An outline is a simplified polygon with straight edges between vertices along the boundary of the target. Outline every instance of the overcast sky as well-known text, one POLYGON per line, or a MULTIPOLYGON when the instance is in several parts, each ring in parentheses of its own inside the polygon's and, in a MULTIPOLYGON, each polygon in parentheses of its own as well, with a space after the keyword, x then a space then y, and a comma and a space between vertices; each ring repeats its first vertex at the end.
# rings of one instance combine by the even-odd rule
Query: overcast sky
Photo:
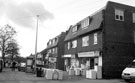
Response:
MULTIPOLYGON (((20 46, 20 54, 25 57, 35 53, 35 45, 36 33, 36 29, 37 23, 36 25, 37 18, 36 20, 36 15, 40 15, 39 18, 39 24, 38 26, 39 30, 37 47, 37 51, 39 52, 46 48, 47 44, 48 41, 58 35, 62 32, 68 30, 70 25, 73 25, 79 21, 95 12, 105 6, 108 0, 0 0, 0 12, 1 10, 0 17, 0 26, 4 26, 5 24, 9 24, 14 27, 17 32, 17 34, 16 38, 20 46)), ((117 2, 133 6, 135 6, 135 0, 110 0, 117 2)))

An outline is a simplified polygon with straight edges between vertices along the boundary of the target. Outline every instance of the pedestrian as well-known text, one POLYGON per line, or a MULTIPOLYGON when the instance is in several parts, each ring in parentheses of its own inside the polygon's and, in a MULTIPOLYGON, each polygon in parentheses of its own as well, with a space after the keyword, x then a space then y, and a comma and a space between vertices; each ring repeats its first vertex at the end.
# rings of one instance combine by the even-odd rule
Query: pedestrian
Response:
POLYGON ((15 71, 16 63, 14 60, 12 63, 12 71, 15 71))

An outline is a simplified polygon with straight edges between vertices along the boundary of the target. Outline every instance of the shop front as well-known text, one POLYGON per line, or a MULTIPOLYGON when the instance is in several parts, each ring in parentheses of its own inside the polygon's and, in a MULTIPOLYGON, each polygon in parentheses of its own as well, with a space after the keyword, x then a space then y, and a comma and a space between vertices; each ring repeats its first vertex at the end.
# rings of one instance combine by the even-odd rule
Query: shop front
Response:
POLYGON ((56 63, 57 65, 56 61, 57 63, 57 58, 55 57, 49 57, 49 68, 54 69, 56 69, 56 63))
POLYGON ((87 77, 85 78, 97 79, 98 77, 98 79, 102 78, 102 56, 100 55, 100 51, 93 51, 89 52, 84 52, 78 53, 78 57, 80 62, 79 61, 80 65, 81 70, 82 70, 86 73, 81 75, 85 75, 87 77))
POLYGON ((66 71, 69 71, 69 69, 72 69, 77 67, 78 65, 76 63, 77 59, 75 54, 68 54, 63 56, 64 60, 64 64, 65 62, 64 66, 66 71))

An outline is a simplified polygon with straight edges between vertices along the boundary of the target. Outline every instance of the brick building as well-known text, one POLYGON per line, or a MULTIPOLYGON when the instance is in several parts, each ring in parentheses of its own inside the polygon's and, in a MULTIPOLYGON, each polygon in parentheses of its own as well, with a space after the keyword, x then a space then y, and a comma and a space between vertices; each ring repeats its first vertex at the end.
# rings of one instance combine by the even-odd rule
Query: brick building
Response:
POLYGON ((46 57, 48 57, 48 58, 49 64, 48 62, 49 68, 54 68, 62 70, 64 70, 64 58, 63 60, 62 55, 64 55, 64 41, 66 34, 67 33, 63 32, 61 34, 49 40, 47 44, 47 48, 45 49, 47 49, 47 53, 46 57))
POLYGON ((106 6, 99 11, 91 15, 80 21, 74 25, 71 26, 65 38, 65 52, 64 56, 65 60, 65 64, 66 68, 73 67, 83 68, 87 70, 96 70, 96 66, 101 67, 101 71, 100 73, 102 76, 102 78, 117 78, 121 77, 122 70, 134 59, 135 59, 135 44, 134 46, 135 40, 135 7, 133 7, 126 5, 109 1, 106 6))

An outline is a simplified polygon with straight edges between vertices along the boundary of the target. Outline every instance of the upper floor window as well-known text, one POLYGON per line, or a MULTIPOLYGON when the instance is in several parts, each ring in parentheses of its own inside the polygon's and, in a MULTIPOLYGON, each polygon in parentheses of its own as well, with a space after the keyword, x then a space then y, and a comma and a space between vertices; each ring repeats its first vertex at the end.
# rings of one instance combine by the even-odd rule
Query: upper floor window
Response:
POLYGON ((55 53, 57 53, 57 47, 55 47, 55 53))
POLYGON ((51 53, 51 49, 49 49, 49 53, 51 53))
POLYGON ((68 42, 68 50, 71 48, 71 44, 72 43, 68 42))
POLYGON ((77 26, 73 26, 72 28, 72 32, 76 32, 77 30, 77 26))
POLYGON ((73 40, 75 41, 72 41, 72 48, 76 48, 77 46, 77 40, 73 40))
POLYGON ((97 44, 98 44, 98 42, 97 33, 94 33, 94 45, 97 44))
POLYGON ((89 27, 89 18, 85 19, 83 22, 82 20, 81 27, 83 28, 87 28, 88 25, 89 27))
POLYGON ((49 44, 50 46, 52 43, 50 39, 49 44))
POLYGON ((125 21, 124 20, 124 11, 119 9, 115 9, 115 20, 125 21))
POLYGON ((135 13, 132 14, 133 19, 133 23, 135 23, 135 13))
POLYGON ((52 54, 55 54, 55 48, 52 49, 52 54))
POLYGON ((86 36, 82 38, 82 46, 89 46, 89 36, 86 36))
POLYGON ((55 43, 55 39, 52 40, 53 44, 55 43))

